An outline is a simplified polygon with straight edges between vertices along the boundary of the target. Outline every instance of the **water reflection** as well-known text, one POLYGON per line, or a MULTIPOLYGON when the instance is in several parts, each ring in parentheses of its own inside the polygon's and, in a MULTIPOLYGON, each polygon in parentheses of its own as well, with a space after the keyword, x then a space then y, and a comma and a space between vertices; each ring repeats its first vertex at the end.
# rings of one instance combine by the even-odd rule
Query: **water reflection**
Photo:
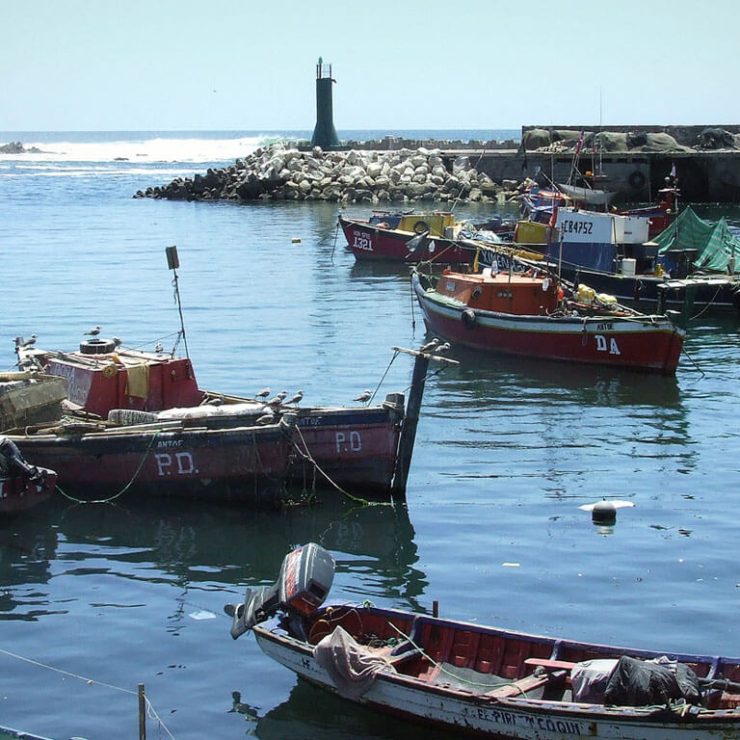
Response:
POLYGON ((680 408, 680 392, 677 378, 615 370, 611 368, 545 361, 505 355, 482 353, 455 345, 449 355, 460 362, 459 366, 446 370, 439 378, 440 387, 453 393, 467 387, 482 398, 490 397, 493 388, 497 398, 510 394, 519 398, 536 397, 542 400, 550 399, 582 404, 610 406, 628 405, 632 406, 641 405, 680 408))
POLYGON ((40 613, 44 613, 45 601, 37 586, 48 582, 51 575, 50 563, 56 555, 58 540, 56 531, 49 526, 42 512, 40 516, 34 511, 21 516, 5 520, 0 523, 0 621, 11 619, 34 621, 40 613))
POLYGON ((152 582, 168 575, 185 588, 202 583, 249 584, 274 582, 285 554, 295 545, 316 541, 336 555, 338 574, 365 572, 370 558, 375 588, 379 596, 390 597, 414 609, 427 583, 424 574, 415 567, 418 558, 413 529, 405 505, 353 506, 337 495, 326 494, 322 503, 308 507, 288 507, 280 511, 249 512, 233 507, 185 501, 175 506, 167 500, 130 501, 117 504, 68 506, 56 501, 47 514, 54 521, 69 550, 84 551, 97 559, 103 547, 109 571, 120 570, 122 575, 148 579, 147 570, 136 566, 149 565, 152 582))
MULTIPOLYGON (((409 740, 449 740, 450 734, 396 719, 346 701, 299 679, 286 700, 262 716, 257 716, 253 734, 262 740, 282 740, 289 737, 299 737, 303 740, 345 740, 352 737, 370 740, 394 740, 401 736, 409 740)), ((251 724, 255 723, 255 716, 245 711, 245 719, 251 724)), ((242 705, 238 709, 247 709, 242 705)))

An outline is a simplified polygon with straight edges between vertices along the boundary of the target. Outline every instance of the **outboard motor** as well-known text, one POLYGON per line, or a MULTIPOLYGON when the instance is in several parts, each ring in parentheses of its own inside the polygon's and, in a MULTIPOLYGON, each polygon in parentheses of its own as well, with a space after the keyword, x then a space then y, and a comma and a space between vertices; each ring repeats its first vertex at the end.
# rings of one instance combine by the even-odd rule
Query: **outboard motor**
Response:
POLYGON ((0 436, 0 473, 9 474, 15 469, 24 474, 30 482, 34 482, 38 480, 42 477, 41 471, 36 467, 29 464, 22 455, 16 444, 11 440, 4 436, 0 436))
POLYGON ((226 613, 233 617, 231 636, 235 639, 276 612, 281 610, 300 616, 308 615, 323 603, 330 590, 335 570, 335 562, 330 553, 316 543, 309 543, 295 549, 286 556, 282 564, 277 582, 272 586, 246 590, 244 603, 235 605, 230 603, 224 607, 226 613))

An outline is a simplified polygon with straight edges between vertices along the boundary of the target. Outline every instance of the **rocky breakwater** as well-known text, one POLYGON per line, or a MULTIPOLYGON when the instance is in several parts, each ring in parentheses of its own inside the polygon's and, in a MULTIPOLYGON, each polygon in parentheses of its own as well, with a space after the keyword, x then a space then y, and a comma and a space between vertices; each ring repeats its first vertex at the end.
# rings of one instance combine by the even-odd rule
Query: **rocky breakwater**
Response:
POLYGON ((301 151, 281 143, 263 148, 225 168, 207 170, 206 174, 187 178, 177 178, 167 185, 148 188, 135 194, 135 198, 156 198, 174 200, 225 200, 239 202, 262 200, 309 200, 354 203, 414 202, 425 201, 448 203, 457 201, 474 202, 502 201, 517 185, 516 181, 498 185, 486 174, 477 171, 466 156, 444 155, 441 150, 424 148, 383 151, 322 151, 318 146, 309 151, 301 151))

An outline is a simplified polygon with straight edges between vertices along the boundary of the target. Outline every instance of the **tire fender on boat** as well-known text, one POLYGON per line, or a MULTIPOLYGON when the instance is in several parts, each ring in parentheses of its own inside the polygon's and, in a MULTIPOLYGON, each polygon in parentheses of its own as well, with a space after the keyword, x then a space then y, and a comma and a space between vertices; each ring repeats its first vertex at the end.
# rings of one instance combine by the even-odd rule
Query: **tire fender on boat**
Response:
POLYGON ((428 224, 422 220, 418 220, 414 225, 413 229, 414 233, 419 234, 423 233, 430 230, 428 224))
POLYGON ((629 175, 628 180, 630 187, 636 190, 641 190, 644 186, 646 182, 646 177, 641 171, 637 170, 629 175))
POLYGON ((462 322, 466 328, 471 329, 475 327, 477 321, 477 317, 475 313, 472 309, 466 309, 461 313, 461 318, 462 322))

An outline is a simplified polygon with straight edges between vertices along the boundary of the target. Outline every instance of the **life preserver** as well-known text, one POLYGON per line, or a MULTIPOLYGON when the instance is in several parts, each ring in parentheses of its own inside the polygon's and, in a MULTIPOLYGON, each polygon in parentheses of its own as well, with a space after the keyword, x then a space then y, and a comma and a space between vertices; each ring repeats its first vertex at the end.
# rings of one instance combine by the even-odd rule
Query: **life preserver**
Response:
POLYGON ((475 312, 471 309, 466 309, 462 312, 461 319, 463 324, 466 328, 471 329, 475 326, 477 319, 475 312))
POLYGON ((429 231, 429 226, 424 220, 418 220, 414 225, 413 229, 414 233, 419 234, 429 231))
POLYGON ((641 190, 644 186, 646 182, 646 177, 641 171, 637 170, 630 174, 628 178, 628 182, 631 188, 635 190, 641 190))

